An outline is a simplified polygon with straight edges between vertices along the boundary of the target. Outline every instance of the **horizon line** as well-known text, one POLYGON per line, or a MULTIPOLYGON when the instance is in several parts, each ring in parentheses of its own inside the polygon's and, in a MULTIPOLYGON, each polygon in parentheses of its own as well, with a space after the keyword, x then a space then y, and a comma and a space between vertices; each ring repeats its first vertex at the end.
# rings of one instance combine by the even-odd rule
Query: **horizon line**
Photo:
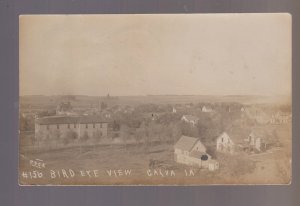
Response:
POLYGON ((109 93, 108 93, 104 95, 98 95, 80 94, 46 94, 48 95, 42 94, 31 94, 19 95, 19 97, 30 96, 81 96, 100 97, 107 97, 108 95, 111 97, 135 97, 140 96, 144 97, 151 96, 252 96, 269 97, 292 96, 289 94, 280 94, 272 95, 254 94, 150 94, 124 95, 112 95, 109 93))

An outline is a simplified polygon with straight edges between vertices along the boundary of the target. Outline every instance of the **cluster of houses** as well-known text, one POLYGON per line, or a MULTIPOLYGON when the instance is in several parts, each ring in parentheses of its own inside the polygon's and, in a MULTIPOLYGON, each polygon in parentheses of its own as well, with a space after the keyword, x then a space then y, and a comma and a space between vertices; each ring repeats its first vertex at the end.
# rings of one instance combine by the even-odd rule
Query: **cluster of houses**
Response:
MULTIPOLYGON (((73 108, 69 102, 59 103, 56 109, 56 115, 39 118, 35 118, 35 133, 38 137, 42 132, 44 137, 51 137, 55 132, 59 132, 61 135, 65 135, 70 131, 75 132, 79 140, 84 134, 91 136, 97 133, 104 137, 108 135, 108 125, 111 120, 110 112, 102 111, 101 115, 87 114, 83 114, 79 115, 73 112, 73 108)), ((219 169, 219 162, 208 153, 206 148, 199 138, 184 136, 182 136, 174 146, 174 153, 175 161, 182 164, 196 166, 200 168, 206 168, 211 171, 219 169)), ((247 134, 239 132, 236 133, 229 130, 219 135, 215 141, 215 150, 218 152, 232 154, 243 151, 246 152, 261 152, 266 150, 267 148, 266 140, 263 135, 255 131, 247 131, 247 134)), ((289 122, 292 116, 281 112, 279 112, 272 116, 270 123, 273 124, 284 124, 289 122)), ((183 115, 181 121, 185 122, 193 126, 197 125, 199 121, 198 117, 191 115, 183 115)), ((158 119, 159 115, 158 113, 143 113, 146 117, 154 120, 158 119)), ((201 111, 206 113, 215 111, 209 106, 203 106, 201 111)), ((172 113, 176 113, 177 109, 173 106, 172 113)), ((240 112, 246 112, 246 108, 242 107, 240 112)), ((126 112, 132 112, 131 108, 126 108, 126 112)))
MULTIPOLYGON (((240 111, 248 116, 248 118, 255 120, 257 123, 262 124, 275 124, 282 125, 290 123, 293 116, 289 113, 278 111, 277 113, 270 115, 268 115, 262 111, 258 111, 258 109, 256 109, 250 108, 246 109, 243 107, 241 107, 240 111)), ((197 116, 191 115, 183 115, 181 119, 181 120, 194 126, 198 123, 199 119, 197 116)), ((202 112, 209 113, 207 112, 212 112, 214 111, 211 107, 205 106, 202 107, 202 112)), ((230 112, 230 108, 229 107, 228 112, 230 112)))
MULTIPOLYGON (((200 168, 205 168, 209 170, 209 171, 213 171, 219 169, 219 163, 216 159, 212 159, 211 155, 207 153, 207 149, 203 143, 201 142, 199 138, 185 136, 181 136, 174 146, 174 158, 177 163, 179 163, 200 168)), ((237 153, 243 151, 252 151, 261 152, 266 150, 267 145, 264 141, 264 139, 252 131, 246 138, 236 136, 232 135, 231 136, 224 132, 216 138, 216 151, 222 153, 232 154, 237 153)))
POLYGON ((251 152, 262 152, 266 150, 267 148, 266 140, 263 138, 261 134, 259 136, 257 132, 255 132, 251 131, 246 138, 240 137, 242 136, 232 134, 230 135, 229 136, 227 132, 223 132, 216 140, 216 151, 221 152, 226 152, 232 154, 236 152, 242 152, 240 151, 251 152))
POLYGON ((272 115, 270 122, 272 124, 286 124, 290 122, 292 118, 291 114, 280 112, 282 111, 278 111, 276 114, 272 115))

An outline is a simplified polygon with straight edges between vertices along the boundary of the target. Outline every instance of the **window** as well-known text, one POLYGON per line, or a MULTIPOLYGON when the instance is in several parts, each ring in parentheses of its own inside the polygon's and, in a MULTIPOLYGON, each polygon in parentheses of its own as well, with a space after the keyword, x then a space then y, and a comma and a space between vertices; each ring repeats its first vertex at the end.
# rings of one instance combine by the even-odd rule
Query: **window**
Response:
POLYGON ((47 130, 49 130, 49 125, 46 126, 47 130))
POLYGON ((86 124, 86 130, 88 128, 88 124, 86 124))
POLYGON ((221 141, 223 142, 224 139, 222 137, 221 141))
POLYGON ((59 129, 59 124, 57 124, 57 129, 59 129))
POLYGON ((68 129, 70 129, 70 124, 68 124, 68 129))
POLYGON ((100 128, 102 128, 102 124, 100 122, 100 128))
POLYGON ((76 124, 74 124, 74 128, 76 128, 76 124))
POLYGON ((93 125, 93 128, 95 128, 95 122, 93 125))

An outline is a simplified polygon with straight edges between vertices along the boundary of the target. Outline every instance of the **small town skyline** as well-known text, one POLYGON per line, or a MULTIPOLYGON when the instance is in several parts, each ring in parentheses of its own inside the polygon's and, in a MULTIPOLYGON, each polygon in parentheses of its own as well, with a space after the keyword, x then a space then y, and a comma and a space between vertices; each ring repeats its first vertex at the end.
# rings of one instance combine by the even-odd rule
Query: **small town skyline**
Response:
POLYGON ((292 117, 291 38, 291 16, 287 14, 203 14, 133 15, 20 15, 19 64, 19 184, 24 185, 190 185, 215 184, 291 184, 292 117))

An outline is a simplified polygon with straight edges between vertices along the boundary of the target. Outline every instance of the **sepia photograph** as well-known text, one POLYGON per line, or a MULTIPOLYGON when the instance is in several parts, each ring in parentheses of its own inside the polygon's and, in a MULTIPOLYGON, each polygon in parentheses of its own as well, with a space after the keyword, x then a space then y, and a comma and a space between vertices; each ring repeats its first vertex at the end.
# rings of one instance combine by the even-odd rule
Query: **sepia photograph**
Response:
POLYGON ((291 15, 286 13, 235 13, 229 14, 113 14, 91 15, 19 15, 19 185, 180 185, 184 186, 207 185, 273 185, 292 184, 292 72, 291 15))

